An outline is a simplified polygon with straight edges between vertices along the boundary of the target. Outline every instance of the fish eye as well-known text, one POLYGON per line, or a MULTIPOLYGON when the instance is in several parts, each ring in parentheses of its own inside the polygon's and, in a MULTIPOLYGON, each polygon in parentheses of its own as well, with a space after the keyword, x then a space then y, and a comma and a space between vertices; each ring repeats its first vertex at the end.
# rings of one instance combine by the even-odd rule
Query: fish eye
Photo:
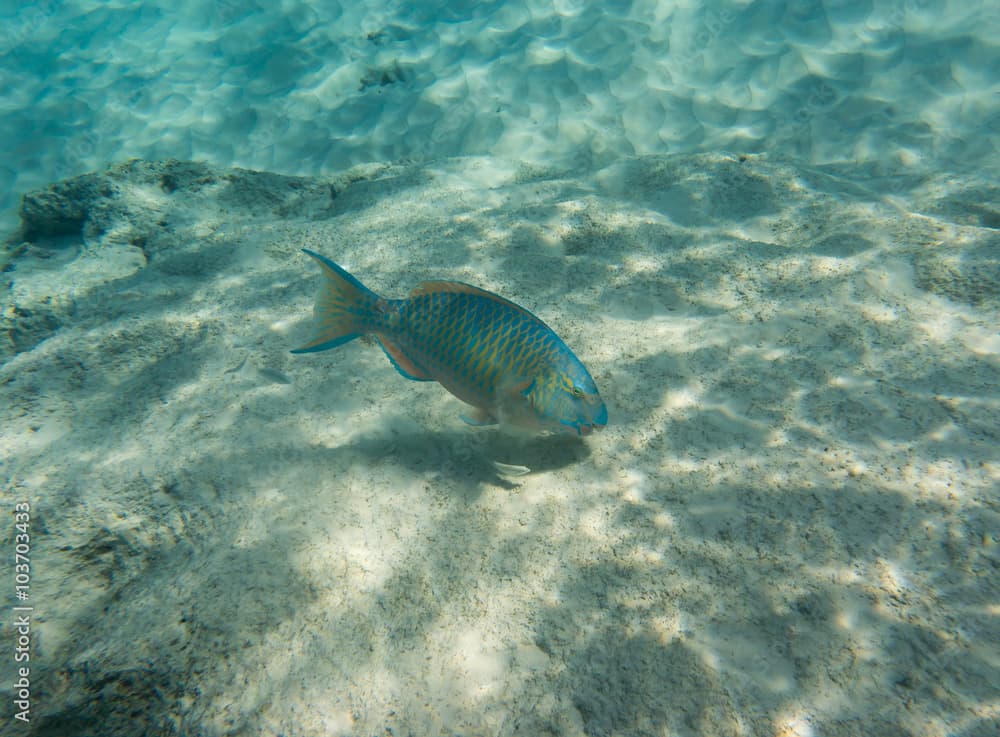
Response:
POLYGON ((582 397, 584 393, 582 389, 579 387, 574 386, 572 390, 572 395, 577 398, 578 398, 582 397))

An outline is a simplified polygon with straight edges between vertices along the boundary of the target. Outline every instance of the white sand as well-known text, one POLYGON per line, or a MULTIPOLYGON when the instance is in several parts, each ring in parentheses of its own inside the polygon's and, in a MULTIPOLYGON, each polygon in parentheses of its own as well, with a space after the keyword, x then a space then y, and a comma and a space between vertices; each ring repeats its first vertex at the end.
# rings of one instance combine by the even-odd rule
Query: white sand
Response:
MULTIPOLYGON (((998 726, 998 648, 1000 289, 996 231, 979 222, 992 205, 968 196, 989 183, 947 178, 907 181, 914 211, 901 210, 883 182, 751 155, 630 158, 590 172, 544 170, 484 157, 355 169, 329 180, 297 180, 191 164, 135 162, 27 201, 32 242, 10 259, 4 318, 11 337, 0 372, 0 431, 8 496, 33 505, 36 733, 81 734, 100 723, 101 734, 312 735, 987 735, 998 726), (611 426, 588 439, 508 439, 458 421, 461 405, 438 386, 405 381, 376 348, 358 343, 314 356, 287 353, 306 338, 318 269, 297 250, 304 245, 330 255, 379 292, 398 297, 423 278, 450 278, 478 283, 524 304, 552 325, 590 367, 609 405, 611 426), (80 204, 79 232, 52 239, 39 233, 80 204), (497 476, 491 460, 533 468, 514 480, 497 476)), ((24 734, 8 721, 0 734, 24 734)))

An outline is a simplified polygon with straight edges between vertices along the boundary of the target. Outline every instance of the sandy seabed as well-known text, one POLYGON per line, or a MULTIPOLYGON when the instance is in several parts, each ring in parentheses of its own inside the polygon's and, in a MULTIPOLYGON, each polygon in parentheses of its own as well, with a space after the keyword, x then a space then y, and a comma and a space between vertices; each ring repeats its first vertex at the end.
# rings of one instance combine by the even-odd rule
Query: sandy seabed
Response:
MULTIPOLYGON (((5 249, 0 414, 5 499, 32 507, 32 723, 3 722, 0 735, 823 735, 995 736, 1000 725, 1000 462, 1000 269, 996 186, 970 179, 889 176, 876 171, 797 167, 773 157, 716 155, 629 158, 591 171, 568 171, 473 157, 427 163, 359 166, 329 178, 296 178, 188 162, 135 160, 25 196, 21 228, 5 249), (381 294, 401 297, 421 279, 444 278, 476 283, 523 304, 548 322, 589 366, 609 406, 611 425, 595 436, 523 438, 461 424, 461 404, 436 385, 404 381, 376 348, 357 342, 326 354, 289 355, 307 337, 318 272, 301 247, 327 254, 381 294), (493 461, 530 467, 527 476, 504 476, 493 461)), ((14 694, 4 670, 3 703, 14 694)))

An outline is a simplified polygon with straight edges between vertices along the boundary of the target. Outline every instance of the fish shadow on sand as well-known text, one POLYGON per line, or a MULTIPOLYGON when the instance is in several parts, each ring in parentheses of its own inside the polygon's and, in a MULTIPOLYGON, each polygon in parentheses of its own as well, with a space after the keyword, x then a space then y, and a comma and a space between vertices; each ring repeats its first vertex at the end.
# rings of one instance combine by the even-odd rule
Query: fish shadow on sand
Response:
POLYGON ((530 475, 563 469, 584 460, 591 455, 587 443, 579 438, 565 435, 520 436, 508 434, 501 430, 464 428, 436 431, 425 428, 415 429, 393 429, 391 420, 387 429, 363 435, 342 446, 322 449, 323 465, 351 463, 353 455, 368 468, 375 469, 384 466, 400 467, 408 478, 422 474, 445 481, 470 500, 476 499, 484 486, 498 486, 509 490, 516 489, 519 484, 495 464, 526 467, 530 475))

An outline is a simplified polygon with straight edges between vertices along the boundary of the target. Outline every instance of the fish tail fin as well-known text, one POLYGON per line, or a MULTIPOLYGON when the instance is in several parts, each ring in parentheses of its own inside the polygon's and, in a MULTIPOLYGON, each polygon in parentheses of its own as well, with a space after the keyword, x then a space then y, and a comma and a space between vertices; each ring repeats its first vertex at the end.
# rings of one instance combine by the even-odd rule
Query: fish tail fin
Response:
POLYGON ((366 321, 365 316, 370 315, 373 320, 377 317, 379 297, 349 273, 329 259, 308 249, 302 249, 305 253, 317 261, 323 269, 324 280, 314 307, 315 333, 308 343, 291 351, 296 354, 322 351, 337 347, 373 330, 372 321, 366 321))

